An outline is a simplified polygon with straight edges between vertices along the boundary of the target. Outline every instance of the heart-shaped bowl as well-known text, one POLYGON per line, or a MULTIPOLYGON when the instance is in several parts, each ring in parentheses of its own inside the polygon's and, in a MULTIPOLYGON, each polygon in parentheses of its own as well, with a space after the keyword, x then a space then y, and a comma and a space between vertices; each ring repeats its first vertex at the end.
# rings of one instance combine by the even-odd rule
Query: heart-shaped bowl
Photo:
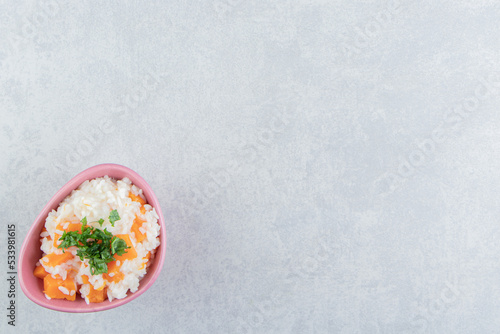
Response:
POLYGON ((57 311, 79 313, 103 311, 117 307, 134 300, 150 288, 159 275, 164 263, 166 248, 166 237, 164 220, 158 200, 151 188, 144 179, 131 169, 117 164, 102 164, 87 169, 75 176, 58 191, 47 204, 35 220, 24 241, 20 252, 18 270, 20 286, 27 297, 39 305, 57 311), (160 243, 155 256, 145 276, 141 279, 138 290, 134 293, 129 292, 125 298, 111 301, 106 300, 103 302, 86 304, 85 300, 78 297, 74 302, 63 299, 47 299, 43 291, 43 281, 33 275, 36 263, 43 256, 40 247, 40 234, 49 212, 57 208, 62 201, 74 190, 78 188, 84 181, 106 176, 116 179, 129 178, 133 184, 142 189, 148 203, 154 207, 159 217, 160 231, 160 243))

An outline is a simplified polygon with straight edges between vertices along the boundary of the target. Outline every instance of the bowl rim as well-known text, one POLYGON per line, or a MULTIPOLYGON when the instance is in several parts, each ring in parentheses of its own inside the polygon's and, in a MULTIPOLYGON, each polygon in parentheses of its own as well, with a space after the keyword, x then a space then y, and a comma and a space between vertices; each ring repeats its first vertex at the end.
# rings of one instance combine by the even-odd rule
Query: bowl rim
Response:
MULTIPOLYGON (((164 219, 159 202, 154 192, 147 182, 137 173, 131 169, 122 165, 111 163, 104 163, 87 168, 69 180, 53 195, 35 219, 24 238, 17 262, 18 276, 21 289, 30 300, 43 307, 57 311, 75 313, 81 313, 105 311, 125 304, 137 298, 152 286, 158 277, 164 265, 166 248, 166 235, 164 219), (150 205, 154 207, 159 217, 158 222, 160 226, 160 244, 150 269, 142 278, 137 291, 133 293, 129 291, 124 299, 115 299, 111 302, 107 301, 87 305, 83 299, 77 302, 58 299, 48 300, 42 292, 43 298, 31 291, 29 283, 34 284, 32 278, 40 280, 33 275, 35 263, 29 264, 26 256, 32 245, 35 233, 39 232, 44 224, 49 212, 58 207, 62 200, 85 181, 105 176, 106 174, 115 179, 129 178, 133 184, 142 189, 150 205), (108 174, 116 175, 119 173, 120 177, 115 177, 108 174)), ((39 248, 40 256, 43 252, 39 248)), ((39 240, 39 234, 35 240, 39 240)))

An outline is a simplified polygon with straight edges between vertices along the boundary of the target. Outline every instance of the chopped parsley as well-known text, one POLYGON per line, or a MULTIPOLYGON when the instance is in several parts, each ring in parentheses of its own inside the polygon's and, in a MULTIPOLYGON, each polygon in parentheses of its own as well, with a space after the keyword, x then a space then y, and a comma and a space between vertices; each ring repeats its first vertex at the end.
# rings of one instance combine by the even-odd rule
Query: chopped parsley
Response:
POLYGON ((112 226, 114 227, 114 223, 118 220, 120 220, 120 217, 117 211, 118 210, 112 210, 109 216, 109 220, 112 226))
MULTIPOLYGON (((114 255, 116 254, 121 255, 125 253, 127 248, 129 248, 124 240, 115 236, 104 228, 104 230, 91 226, 87 225, 87 220, 85 216, 81 221, 82 224, 81 231, 73 231, 69 232, 65 231, 59 240, 63 242, 58 247, 64 250, 70 247, 74 246, 78 247, 77 254, 81 260, 88 259, 92 276, 109 272, 107 264, 115 260, 114 255)), ((120 219, 116 209, 110 213, 109 219, 113 226, 114 222, 120 219)), ((98 222, 101 227, 104 220, 100 219, 98 222)))

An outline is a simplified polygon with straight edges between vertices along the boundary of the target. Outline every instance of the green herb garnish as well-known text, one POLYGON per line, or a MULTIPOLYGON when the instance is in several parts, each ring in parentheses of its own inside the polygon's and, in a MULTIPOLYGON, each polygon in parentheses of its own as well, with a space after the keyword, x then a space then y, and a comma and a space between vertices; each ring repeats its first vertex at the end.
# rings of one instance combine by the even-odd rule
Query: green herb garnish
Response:
MULTIPOLYGON (((66 249, 73 246, 78 247, 77 254, 81 260, 88 259, 92 276, 109 272, 108 271, 107 263, 114 261, 114 254, 123 255, 129 247, 124 240, 112 235, 105 227, 104 230, 91 226, 87 225, 87 220, 85 216, 81 221, 82 225, 81 231, 74 231, 68 232, 64 231, 63 234, 59 240, 63 242, 57 248, 66 249)), ((112 217, 118 219, 113 219, 112 224, 116 221, 120 219, 115 209, 110 213, 110 222, 112 217)), ((103 218, 97 222, 102 226, 103 218)))
POLYGON ((120 220, 120 217, 117 211, 118 210, 112 210, 109 216, 109 220, 112 226, 114 227, 114 225, 115 221, 120 220))
POLYGON ((129 248, 124 240, 115 236, 114 236, 111 242, 111 253, 114 254, 122 255, 126 252, 125 249, 129 248))

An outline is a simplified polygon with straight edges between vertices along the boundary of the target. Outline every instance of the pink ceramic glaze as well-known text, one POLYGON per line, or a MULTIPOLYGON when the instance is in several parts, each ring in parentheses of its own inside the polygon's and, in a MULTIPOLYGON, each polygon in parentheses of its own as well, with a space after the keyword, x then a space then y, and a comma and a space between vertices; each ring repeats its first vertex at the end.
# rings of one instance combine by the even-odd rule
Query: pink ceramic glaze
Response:
POLYGON ((57 192, 43 209, 34 222, 25 239, 20 252, 18 270, 20 285, 26 296, 34 302, 42 306, 53 310, 79 313, 103 311, 123 305, 135 299, 145 292, 156 280, 163 266, 166 248, 166 240, 164 220, 158 200, 151 188, 142 177, 127 167, 115 164, 102 164, 90 168, 77 175, 72 179, 57 192), (101 303, 86 304, 85 300, 78 296, 75 301, 55 299, 48 300, 43 293, 43 281, 33 275, 36 262, 43 256, 40 247, 40 234, 49 212, 57 208, 61 201, 86 180, 89 180, 106 175, 116 179, 128 178, 138 187, 142 189, 148 203, 154 207, 159 217, 160 231, 160 245, 157 250, 155 257, 145 276, 141 279, 138 291, 134 293, 128 292, 127 297, 110 302, 106 300, 101 303))

